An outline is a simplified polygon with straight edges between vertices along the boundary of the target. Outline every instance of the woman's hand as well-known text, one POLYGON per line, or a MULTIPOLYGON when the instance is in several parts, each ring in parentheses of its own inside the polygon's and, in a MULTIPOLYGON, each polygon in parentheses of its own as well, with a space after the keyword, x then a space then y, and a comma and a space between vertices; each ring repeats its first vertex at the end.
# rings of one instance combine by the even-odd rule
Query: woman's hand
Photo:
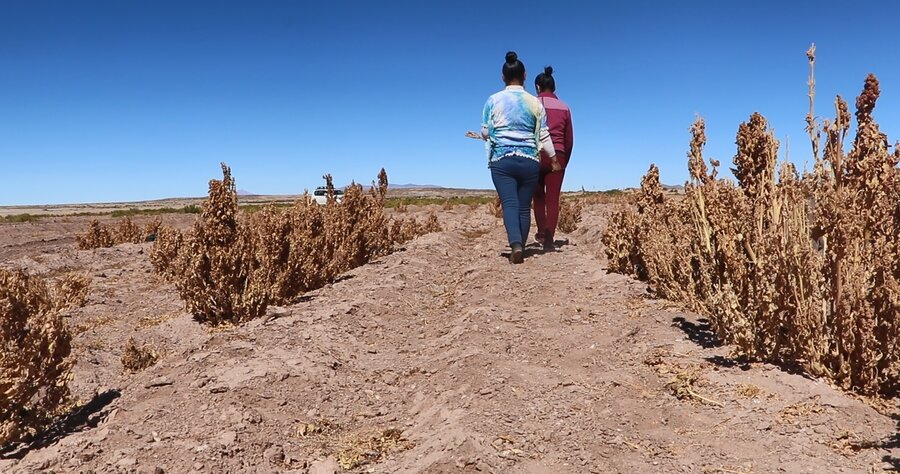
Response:
POLYGON ((555 155, 551 158, 551 171, 554 172, 559 172, 563 169, 561 165, 557 159, 555 155))
POLYGON ((480 133, 473 131, 470 131, 466 132, 465 136, 469 138, 476 139, 484 140, 484 138, 481 133, 480 133))

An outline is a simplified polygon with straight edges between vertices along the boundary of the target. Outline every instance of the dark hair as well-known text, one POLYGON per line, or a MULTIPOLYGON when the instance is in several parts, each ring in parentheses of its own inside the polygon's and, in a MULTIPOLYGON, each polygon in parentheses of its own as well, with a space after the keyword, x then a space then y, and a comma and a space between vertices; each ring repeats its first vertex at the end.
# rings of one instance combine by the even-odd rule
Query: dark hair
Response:
POLYGON ((555 81, 552 75, 553 74, 553 70, 552 66, 546 66, 543 73, 537 75, 535 79, 535 86, 539 88, 542 91, 551 92, 555 92, 556 88, 555 81))
POLYGON ((524 82, 525 78, 525 66, 518 58, 517 54, 515 52, 511 51, 505 54, 505 62, 502 69, 503 78, 506 83, 515 81, 524 82))

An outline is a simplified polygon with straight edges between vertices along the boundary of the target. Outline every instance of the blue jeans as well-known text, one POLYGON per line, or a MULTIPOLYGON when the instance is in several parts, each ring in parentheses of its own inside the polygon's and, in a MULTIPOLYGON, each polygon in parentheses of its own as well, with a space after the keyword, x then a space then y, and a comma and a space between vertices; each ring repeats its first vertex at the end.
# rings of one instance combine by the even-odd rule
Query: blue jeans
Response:
POLYGON ((514 244, 525 245, 529 233, 531 222, 531 202, 539 177, 539 161, 517 156, 507 156, 490 164, 492 179, 502 203, 504 225, 506 229, 510 246, 514 244))

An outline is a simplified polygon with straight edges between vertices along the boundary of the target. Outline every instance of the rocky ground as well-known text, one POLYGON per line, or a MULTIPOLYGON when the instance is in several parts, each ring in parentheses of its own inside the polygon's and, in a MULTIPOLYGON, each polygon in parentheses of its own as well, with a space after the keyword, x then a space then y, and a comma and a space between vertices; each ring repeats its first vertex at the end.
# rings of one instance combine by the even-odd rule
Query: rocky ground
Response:
MULTIPOLYGON (((485 207, 438 211, 445 230, 412 241, 402 250, 357 269, 292 306, 271 308, 266 317, 237 328, 207 329, 185 314, 174 288, 153 274, 147 257, 152 243, 86 251, 75 250, 74 234, 87 228, 87 218, 51 218, 32 223, 0 225, 0 264, 52 276, 74 271, 92 276, 88 305, 69 313, 77 362, 72 388, 82 407, 36 443, 2 449, 0 472, 234 472, 609 473, 660 472, 725 473, 878 472, 900 468, 898 429, 892 403, 864 402, 821 381, 764 364, 742 364, 729 357, 729 347, 717 346, 703 319, 663 300, 653 299, 644 284, 606 271, 599 241, 609 206, 587 206, 583 224, 555 254, 531 250, 523 265, 512 266, 506 261, 503 228, 485 207), (124 373, 120 359, 127 340, 132 337, 163 355, 155 365, 138 373, 124 373)), ((174 214, 165 220, 186 227, 194 216, 174 214)))

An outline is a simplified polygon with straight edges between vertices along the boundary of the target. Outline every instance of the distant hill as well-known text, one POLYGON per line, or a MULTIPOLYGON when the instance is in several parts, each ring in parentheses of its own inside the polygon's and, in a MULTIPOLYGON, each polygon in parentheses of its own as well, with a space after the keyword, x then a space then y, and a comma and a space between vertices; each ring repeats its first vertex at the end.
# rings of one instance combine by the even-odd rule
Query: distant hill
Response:
POLYGON ((237 195, 242 196, 256 196, 257 194, 241 189, 238 189, 237 191, 237 195))

